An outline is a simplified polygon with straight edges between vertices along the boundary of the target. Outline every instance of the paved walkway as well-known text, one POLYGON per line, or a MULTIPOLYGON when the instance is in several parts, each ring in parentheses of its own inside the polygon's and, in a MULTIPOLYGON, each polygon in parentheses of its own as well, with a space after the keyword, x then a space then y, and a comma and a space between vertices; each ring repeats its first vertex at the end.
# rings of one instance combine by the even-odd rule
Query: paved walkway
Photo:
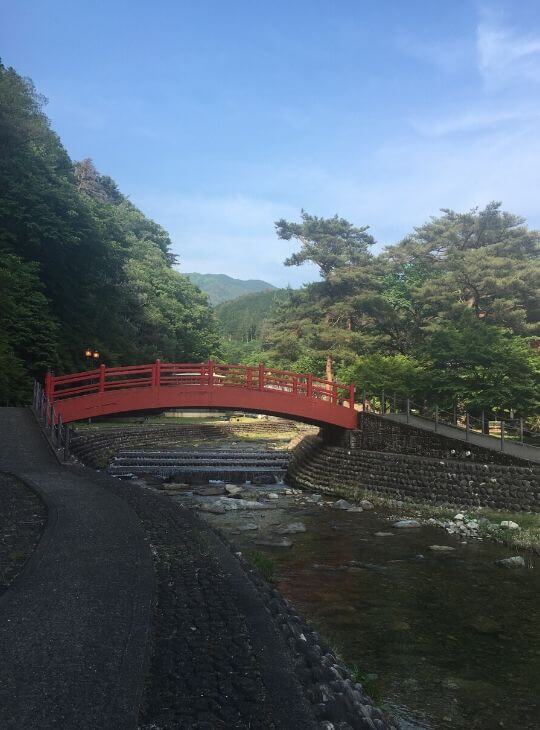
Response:
MULTIPOLYGON (((0 410, 0 470, 16 475, 41 495, 48 509, 47 523, 39 544, 23 571, 0 599, 0 729, 5 730, 116 730, 146 728, 289 730, 316 728, 317 722, 296 672, 290 648, 254 585, 247 579, 238 562, 209 527, 165 496, 78 466, 59 465, 28 409, 4 408, 0 410), (149 544, 157 558, 155 574, 149 544)), ((362 717, 354 727, 376 727, 362 717)))
MULTIPOLYGON (((495 451, 501 451, 500 439, 494 437, 473 432, 469 432, 469 437, 467 440, 465 430, 446 425, 439 422, 436 430, 434 421, 412 415, 410 415, 408 421, 406 414, 387 414, 382 418, 402 423, 407 423, 412 426, 425 430, 436 432, 440 435, 486 448, 495 451)), ((540 448, 527 445, 519 445, 510 441, 505 441, 503 453, 534 462, 540 463, 540 448)))
POLYGON ((21 574, 0 600, 0 727, 4 730, 135 728, 144 679, 144 670, 154 588, 154 574, 150 552, 138 517, 120 498, 95 485, 90 475, 58 465, 28 409, 2 408, 0 412, 0 470, 14 474, 35 488, 46 503, 49 512, 45 530, 34 554, 21 574))

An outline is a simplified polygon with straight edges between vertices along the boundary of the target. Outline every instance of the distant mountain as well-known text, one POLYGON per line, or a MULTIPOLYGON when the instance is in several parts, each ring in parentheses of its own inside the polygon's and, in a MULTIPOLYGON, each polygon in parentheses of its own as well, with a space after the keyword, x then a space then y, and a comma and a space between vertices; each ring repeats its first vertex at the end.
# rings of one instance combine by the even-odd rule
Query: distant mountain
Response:
POLYGON ((215 312, 222 326, 222 330, 226 338, 238 342, 251 342, 259 337, 261 325, 278 303, 284 299, 287 294, 287 289, 274 289, 243 295, 238 298, 220 304, 215 307, 215 312))
POLYGON ((276 287, 262 280, 242 280, 233 278, 223 274, 212 274, 186 273, 185 275, 197 286, 204 292, 208 294, 211 304, 216 305, 236 298, 246 294, 276 289, 276 287))

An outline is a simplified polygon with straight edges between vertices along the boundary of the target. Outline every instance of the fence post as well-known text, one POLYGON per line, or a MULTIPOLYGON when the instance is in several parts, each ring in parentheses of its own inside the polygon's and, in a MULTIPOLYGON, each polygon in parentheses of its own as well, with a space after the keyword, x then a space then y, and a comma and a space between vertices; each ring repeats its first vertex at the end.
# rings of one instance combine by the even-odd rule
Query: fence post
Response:
POLYGON ((466 414, 466 441, 469 441, 470 437, 469 432, 470 432, 470 428, 469 413, 467 409, 466 414))
POLYGON ((213 387, 214 383, 214 362, 210 360, 208 362, 208 383, 209 387, 213 387))
POLYGON ((64 449, 64 460, 68 459, 70 455, 70 435, 71 433, 69 425, 67 425, 63 428, 65 428, 64 449))
POLYGON ((258 367, 259 371, 258 374, 259 386, 259 390, 264 390, 265 372, 265 365, 263 362, 259 362, 259 366, 258 367))
POLYGON ((522 416, 520 419, 520 442, 522 446, 524 442, 524 420, 522 416))
POLYGON ((505 420, 501 419, 500 424, 500 440, 501 438, 500 445, 500 450, 504 452, 504 421, 505 420))
POLYGON ((311 398, 313 394, 313 376, 310 372, 307 376, 306 383, 306 397, 311 398))
POLYGON ((438 431, 439 415, 439 409, 438 405, 435 405, 435 424, 434 429, 436 433, 438 431))
POLYGON ((406 400, 406 422, 409 423, 410 421, 410 400, 408 397, 406 400))
POLYGON ((103 393, 105 389, 105 366, 104 364, 100 364, 99 369, 99 393, 103 393))

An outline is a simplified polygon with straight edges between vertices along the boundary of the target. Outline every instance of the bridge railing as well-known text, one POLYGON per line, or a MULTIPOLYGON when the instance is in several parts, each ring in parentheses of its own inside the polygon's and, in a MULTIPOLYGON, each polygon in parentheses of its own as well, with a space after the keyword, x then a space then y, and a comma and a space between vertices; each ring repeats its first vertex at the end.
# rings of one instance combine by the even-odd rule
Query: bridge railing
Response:
POLYGON ((202 387, 212 388, 237 387, 263 391, 278 391, 299 398, 307 398, 354 408, 354 386, 342 384, 305 374, 265 367, 263 363, 255 366, 221 364, 211 361, 200 363, 162 363, 158 360, 152 364, 121 367, 107 367, 103 364, 97 369, 74 374, 58 376, 48 373, 45 380, 45 394, 51 403, 62 400, 86 395, 133 388, 202 387))

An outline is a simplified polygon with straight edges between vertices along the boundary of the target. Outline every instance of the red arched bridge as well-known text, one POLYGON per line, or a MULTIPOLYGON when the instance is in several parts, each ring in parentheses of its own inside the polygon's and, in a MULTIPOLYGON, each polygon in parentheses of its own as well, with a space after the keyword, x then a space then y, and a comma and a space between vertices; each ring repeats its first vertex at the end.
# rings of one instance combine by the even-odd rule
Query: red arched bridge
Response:
POLYGON ((262 363, 257 367, 218 364, 211 361, 203 363, 162 363, 158 360, 153 364, 122 367, 107 367, 103 365, 94 370, 59 376, 48 373, 45 380, 45 397, 53 410, 55 422, 60 416, 63 423, 101 416, 138 411, 174 408, 204 408, 247 411, 281 416, 319 425, 330 425, 351 429, 357 427, 357 413, 354 408, 354 386, 344 385, 305 374, 267 368, 262 363))

